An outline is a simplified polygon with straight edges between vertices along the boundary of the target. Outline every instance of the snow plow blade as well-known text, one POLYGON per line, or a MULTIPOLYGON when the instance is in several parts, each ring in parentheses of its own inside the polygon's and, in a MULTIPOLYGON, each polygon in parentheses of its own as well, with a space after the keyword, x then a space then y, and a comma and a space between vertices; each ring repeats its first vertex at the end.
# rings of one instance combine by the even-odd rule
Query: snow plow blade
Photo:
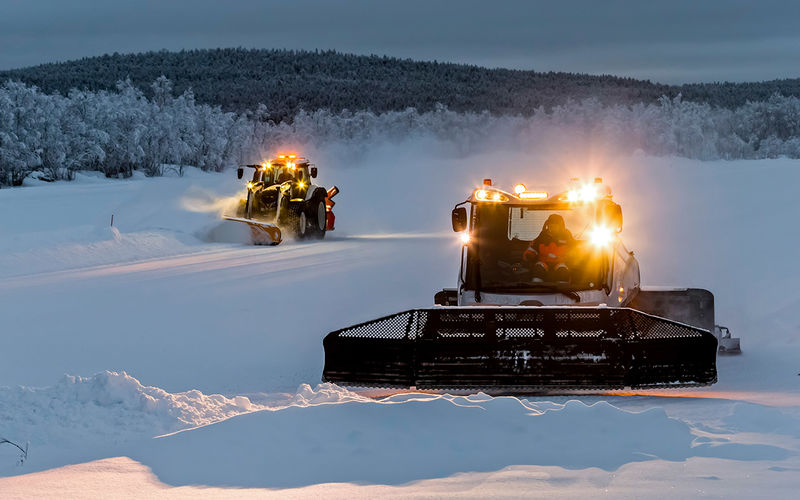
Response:
POLYGON ((277 225, 266 222, 258 221, 251 219, 227 216, 222 216, 225 220, 247 224, 249 227, 253 244, 258 245, 278 245, 282 240, 281 231, 277 225))
POLYGON ((406 311, 331 332, 324 339, 325 361, 323 381, 354 387, 483 390, 522 393, 553 389, 599 389, 672 387, 709 385, 716 382, 716 338, 708 331, 627 308, 589 307, 437 307, 406 311))

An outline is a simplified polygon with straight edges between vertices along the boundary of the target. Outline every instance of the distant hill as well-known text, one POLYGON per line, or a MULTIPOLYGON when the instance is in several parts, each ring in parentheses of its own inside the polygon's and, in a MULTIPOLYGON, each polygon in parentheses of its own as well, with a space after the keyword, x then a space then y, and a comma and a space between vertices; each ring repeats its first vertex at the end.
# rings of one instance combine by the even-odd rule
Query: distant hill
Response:
POLYGON ((379 112, 413 107, 425 112, 440 103, 455 111, 489 111, 495 114, 532 114, 537 107, 551 107, 568 101, 594 97, 604 104, 652 102, 662 95, 674 96, 681 92, 684 98, 732 109, 750 100, 764 100, 775 92, 800 97, 800 79, 738 84, 722 83, 673 86, 614 76, 482 68, 475 66, 384 57, 343 54, 333 51, 215 49, 173 52, 164 51, 135 54, 116 54, 0 72, 0 81, 11 79, 35 85, 49 93, 58 92, 65 94, 72 88, 95 90, 114 89, 117 81, 130 77, 134 85, 149 93, 151 83, 162 74, 172 80, 176 94, 191 87, 198 102, 221 106, 224 110, 243 111, 265 104, 270 118, 278 122, 294 116, 299 109, 368 110, 379 112))

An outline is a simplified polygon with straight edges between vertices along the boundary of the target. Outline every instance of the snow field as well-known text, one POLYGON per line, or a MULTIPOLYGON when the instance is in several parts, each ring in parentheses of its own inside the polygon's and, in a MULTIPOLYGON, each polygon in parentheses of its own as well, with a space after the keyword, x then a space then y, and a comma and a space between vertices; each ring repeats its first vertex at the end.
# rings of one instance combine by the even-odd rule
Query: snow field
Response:
MULTIPOLYGON (((702 162, 675 158, 623 157, 586 152, 566 158, 550 152, 491 151, 463 156, 435 151, 424 141, 413 145, 372 147, 354 156, 316 152, 323 185, 338 184, 343 191, 336 200, 337 230, 324 242, 287 242, 275 248, 248 247, 217 220, 242 187, 233 174, 205 174, 189 169, 187 177, 114 181, 90 179, 0 191, 0 230, 0 315, 9 352, 0 368, 0 434, 31 446, 28 461, 18 467, 13 449, 0 445, 0 474, 17 475, 83 462, 69 473, 90 483, 114 470, 161 495, 201 494, 202 489, 165 489, 168 484, 300 489, 272 491, 280 496, 312 494, 486 497, 496 493, 525 498, 544 492, 570 497, 605 491, 620 497, 654 496, 674 490, 686 496, 748 497, 759 486, 777 497, 799 485, 800 391, 797 306, 800 300, 792 285, 799 267, 790 249, 800 244, 800 234, 793 230, 799 172, 797 160, 702 162), (487 175, 506 188, 521 181, 534 190, 538 179, 566 179, 576 175, 605 177, 625 211, 624 242, 639 257, 644 285, 699 286, 715 292, 718 321, 742 338, 743 356, 719 358, 720 382, 711 388, 624 394, 545 395, 528 399, 400 394, 378 401, 318 382, 322 368, 322 339, 328 331, 384 314, 432 303, 433 292, 456 282, 458 243, 449 226, 450 209, 487 175), (356 483, 321 487, 312 485, 331 481, 356 483), (113 212, 116 231, 107 226, 113 212)), ((43 491, 32 475, 0 480, 2 491, 43 491)), ((241 490, 242 495, 269 491, 241 490)))

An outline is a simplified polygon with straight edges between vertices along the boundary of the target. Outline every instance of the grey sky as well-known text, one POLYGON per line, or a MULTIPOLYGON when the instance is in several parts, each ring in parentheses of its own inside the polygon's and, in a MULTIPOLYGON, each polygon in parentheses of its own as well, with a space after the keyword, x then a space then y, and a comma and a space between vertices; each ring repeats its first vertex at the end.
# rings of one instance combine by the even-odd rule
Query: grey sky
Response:
POLYGON ((138 52, 147 50, 220 47, 334 49, 345 52, 388 55, 418 59, 462 62, 494 67, 615 74, 671 83, 726 80, 737 81, 800 77, 800 2, 770 0, 618 1, 492 1, 378 0, 316 1, 106 0, 0 0, 0 70, 115 52, 138 52))

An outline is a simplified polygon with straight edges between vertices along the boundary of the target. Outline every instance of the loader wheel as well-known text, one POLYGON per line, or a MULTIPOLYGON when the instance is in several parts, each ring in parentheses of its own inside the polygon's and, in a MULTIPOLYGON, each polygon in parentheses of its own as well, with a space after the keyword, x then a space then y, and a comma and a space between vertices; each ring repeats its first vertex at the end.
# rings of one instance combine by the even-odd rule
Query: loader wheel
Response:
POLYGON ((297 232, 298 238, 305 239, 308 235, 308 219, 304 211, 301 211, 298 217, 297 232))
POLYGON ((289 231, 297 240, 304 239, 308 236, 308 219, 306 215, 302 210, 296 211, 292 210, 286 220, 286 224, 289 231))
POLYGON ((312 211, 310 235, 314 238, 319 239, 323 239, 325 235, 327 224, 327 213, 325 204, 324 200, 317 200, 316 205, 312 211))

